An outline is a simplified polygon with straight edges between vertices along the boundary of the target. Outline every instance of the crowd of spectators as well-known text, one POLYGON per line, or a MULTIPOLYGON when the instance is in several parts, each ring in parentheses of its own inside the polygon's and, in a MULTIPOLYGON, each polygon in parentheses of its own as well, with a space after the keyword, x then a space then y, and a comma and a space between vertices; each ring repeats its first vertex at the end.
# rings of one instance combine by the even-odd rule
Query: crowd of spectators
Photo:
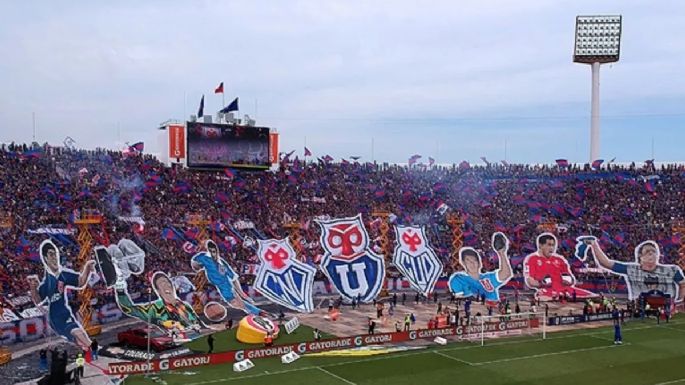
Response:
MULTIPOLYGON (((323 252, 318 243, 320 231, 315 218, 351 216, 362 213, 375 248, 379 247, 379 220, 371 216, 375 210, 387 211, 393 223, 426 225, 434 248, 447 264, 445 274, 451 273, 452 236, 446 215, 457 213, 463 220, 464 243, 484 252, 486 269, 496 261, 489 245, 492 232, 503 231, 511 238, 510 254, 519 270, 522 257, 535 250, 535 237, 542 232, 540 224, 552 224, 559 239, 559 252, 569 258, 578 235, 591 234, 599 237, 608 255, 619 260, 633 260, 633 248, 643 240, 656 239, 662 248, 662 262, 673 262, 678 256, 679 236, 672 229, 683 218, 682 205, 685 188, 685 169, 682 165, 646 166, 608 164, 599 169, 583 166, 559 167, 555 165, 500 165, 474 166, 464 163, 451 166, 408 166, 388 164, 289 160, 273 171, 221 170, 203 171, 164 166, 152 156, 100 149, 84 150, 61 147, 14 145, 0 147, 0 278, 4 295, 16 295, 27 292, 26 275, 42 273, 37 247, 47 235, 28 232, 47 227, 75 230, 74 219, 87 209, 97 209, 104 217, 104 231, 96 230, 96 240, 130 238, 140 242, 148 253, 146 269, 179 273, 190 272, 190 252, 182 250, 184 242, 193 240, 193 227, 186 221, 188 214, 200 214, 212 220, 210 233, 220 244, 226 257, 241 271, 258 260, 246 237, 280 238, 290 234, 284 223, 300 224, 305 259, 315 265, 323 252), (145 223, 143 228, 119 217, 141 217, 145 223), (182 235, 170 237, 164 229, 176 228, 182 235), (253 229, 233 226, 238 221, 255 225, 253 229)), ((73 235, 59 241, 65 265, 75 268, 78 249, 73 235)))

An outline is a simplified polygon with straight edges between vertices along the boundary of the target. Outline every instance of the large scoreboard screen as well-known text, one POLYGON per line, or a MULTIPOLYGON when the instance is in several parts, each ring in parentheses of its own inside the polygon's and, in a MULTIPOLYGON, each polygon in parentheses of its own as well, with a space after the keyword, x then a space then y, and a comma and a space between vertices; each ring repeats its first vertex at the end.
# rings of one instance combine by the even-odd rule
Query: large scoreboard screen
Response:
POLYGON ((266 168, 270 167, 269 147, 270 129, 266 127, 256 127, 227 124, 187 122, 187 165, 191 168, 220 168, 233 167, 266 168))

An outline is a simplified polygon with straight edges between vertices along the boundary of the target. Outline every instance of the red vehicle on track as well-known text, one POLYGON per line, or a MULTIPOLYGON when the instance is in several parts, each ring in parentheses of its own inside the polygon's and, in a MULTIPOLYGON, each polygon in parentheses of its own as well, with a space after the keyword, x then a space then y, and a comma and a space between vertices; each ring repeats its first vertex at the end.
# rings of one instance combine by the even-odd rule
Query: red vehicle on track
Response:
MULTIPOLYGON (((119 344, 136 348, 146 350, 148 345, 148 341, 147 330, 143 329, 129 329, 119 333, 117 336, 119 344)), ((153 331, 150 340, 150 349, 156 352, 160 352, 174 348, 178 346, 171 337, 153 331)))

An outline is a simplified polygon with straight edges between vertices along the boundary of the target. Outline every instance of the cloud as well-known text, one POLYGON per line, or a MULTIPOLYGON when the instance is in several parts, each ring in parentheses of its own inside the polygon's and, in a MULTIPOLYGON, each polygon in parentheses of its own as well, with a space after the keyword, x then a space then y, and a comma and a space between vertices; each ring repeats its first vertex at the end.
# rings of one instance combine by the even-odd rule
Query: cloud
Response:
MULTIPOLYGON (((685 98, 685 78, 680 75, 685 56, 685 42, 677 37, 685 20, 685 2, 664 1, 657 7, 638 1, 603 1, 550 2, 541 1, 438 1, 427 4, 415 1, 375 1, 371 2, 253 1, 162 1, 98 3, 79 1, 66 4, 9 2, 0 8, 0 43, 10 54, 0 62, 0 141, 30 141, 31 112, 37 112, 39 139, 58 143, 68 134, 84 146, 113 146, 115 142, 144 140, 154 150, 157 123, 193 113, 202 94, 206 94, 206 112, 220 109, 221 99, 211 92, 220 81, 226 82, 226 97, 240 96, 244 113, 257 114, 258 123, 279 128, 284 148, 300 148, 305 138, 319 152, 342 156, 366 148, 370 158, 372 136, 378 144, 374 150, 378 159, 401 162, 419 146, 437 153, 435 142, 446 143, 440 152, 447 162, 478 158, 509 136, 515 161, 543 162, 554 158, 559 136, 547 134, 551 129, 570 133, 573 151, 585 142, 590 86, 589 67, 571 63, 574 21, 576 14, 619 13, 625 15, 621 62, 602 68, 602 112, 617 115, 638 113, 672 114, 685 98), (536 144, 516 139, 535 134, 536 144)), ((607 146, 627 158, 643 139, 636 139, 619 148, 607 146)), ((641 118, 642 129, 660 133, 654 119, 641 118)), ((675 116, 658 124, 677 124, 684 119, 675 116)), ((612 117, 607 117, 608 137, 612 137, 612 117)), ((578 150, 581 161, 585 151, 578 150)))

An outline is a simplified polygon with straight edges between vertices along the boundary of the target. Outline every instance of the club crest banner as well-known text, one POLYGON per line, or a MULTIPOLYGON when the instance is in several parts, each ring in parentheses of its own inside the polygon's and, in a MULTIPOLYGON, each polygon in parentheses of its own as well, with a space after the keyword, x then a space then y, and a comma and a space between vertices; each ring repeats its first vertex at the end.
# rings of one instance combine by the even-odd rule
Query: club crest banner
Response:
POLYGON ((396 241, 396 245, 393 256, 392 262, 400 272, 409 282, 413 289, 427 296, 432 292, 435 285, 443 270, 443 265, 436 253, 430 246, 423 226, 403 226, 395 225, 396 241))
POLYGON ((362 302, 370 302, 378 296, 383 283, 385 272, 385 263, 383 257, 373 252, 370 247, 368 233, 362 221, 362 216, 359 214, 353 217, 316 221, 322 228, 320 242, 325 252, 320 265, 323 272, 341 295, 349 301, 357 298, 362 302))
POLYGON ((258 249, 257 253, 261 263, 258 269, 254 286, 260 293, 273 302, 295 311, 308 313, 314 311, 313 298, 313 285, 316 272, 315 268, 297 260, 295 251, 291 245, 289 238, 279 240, 275 239, 265 240, 258 240, 258 249))

